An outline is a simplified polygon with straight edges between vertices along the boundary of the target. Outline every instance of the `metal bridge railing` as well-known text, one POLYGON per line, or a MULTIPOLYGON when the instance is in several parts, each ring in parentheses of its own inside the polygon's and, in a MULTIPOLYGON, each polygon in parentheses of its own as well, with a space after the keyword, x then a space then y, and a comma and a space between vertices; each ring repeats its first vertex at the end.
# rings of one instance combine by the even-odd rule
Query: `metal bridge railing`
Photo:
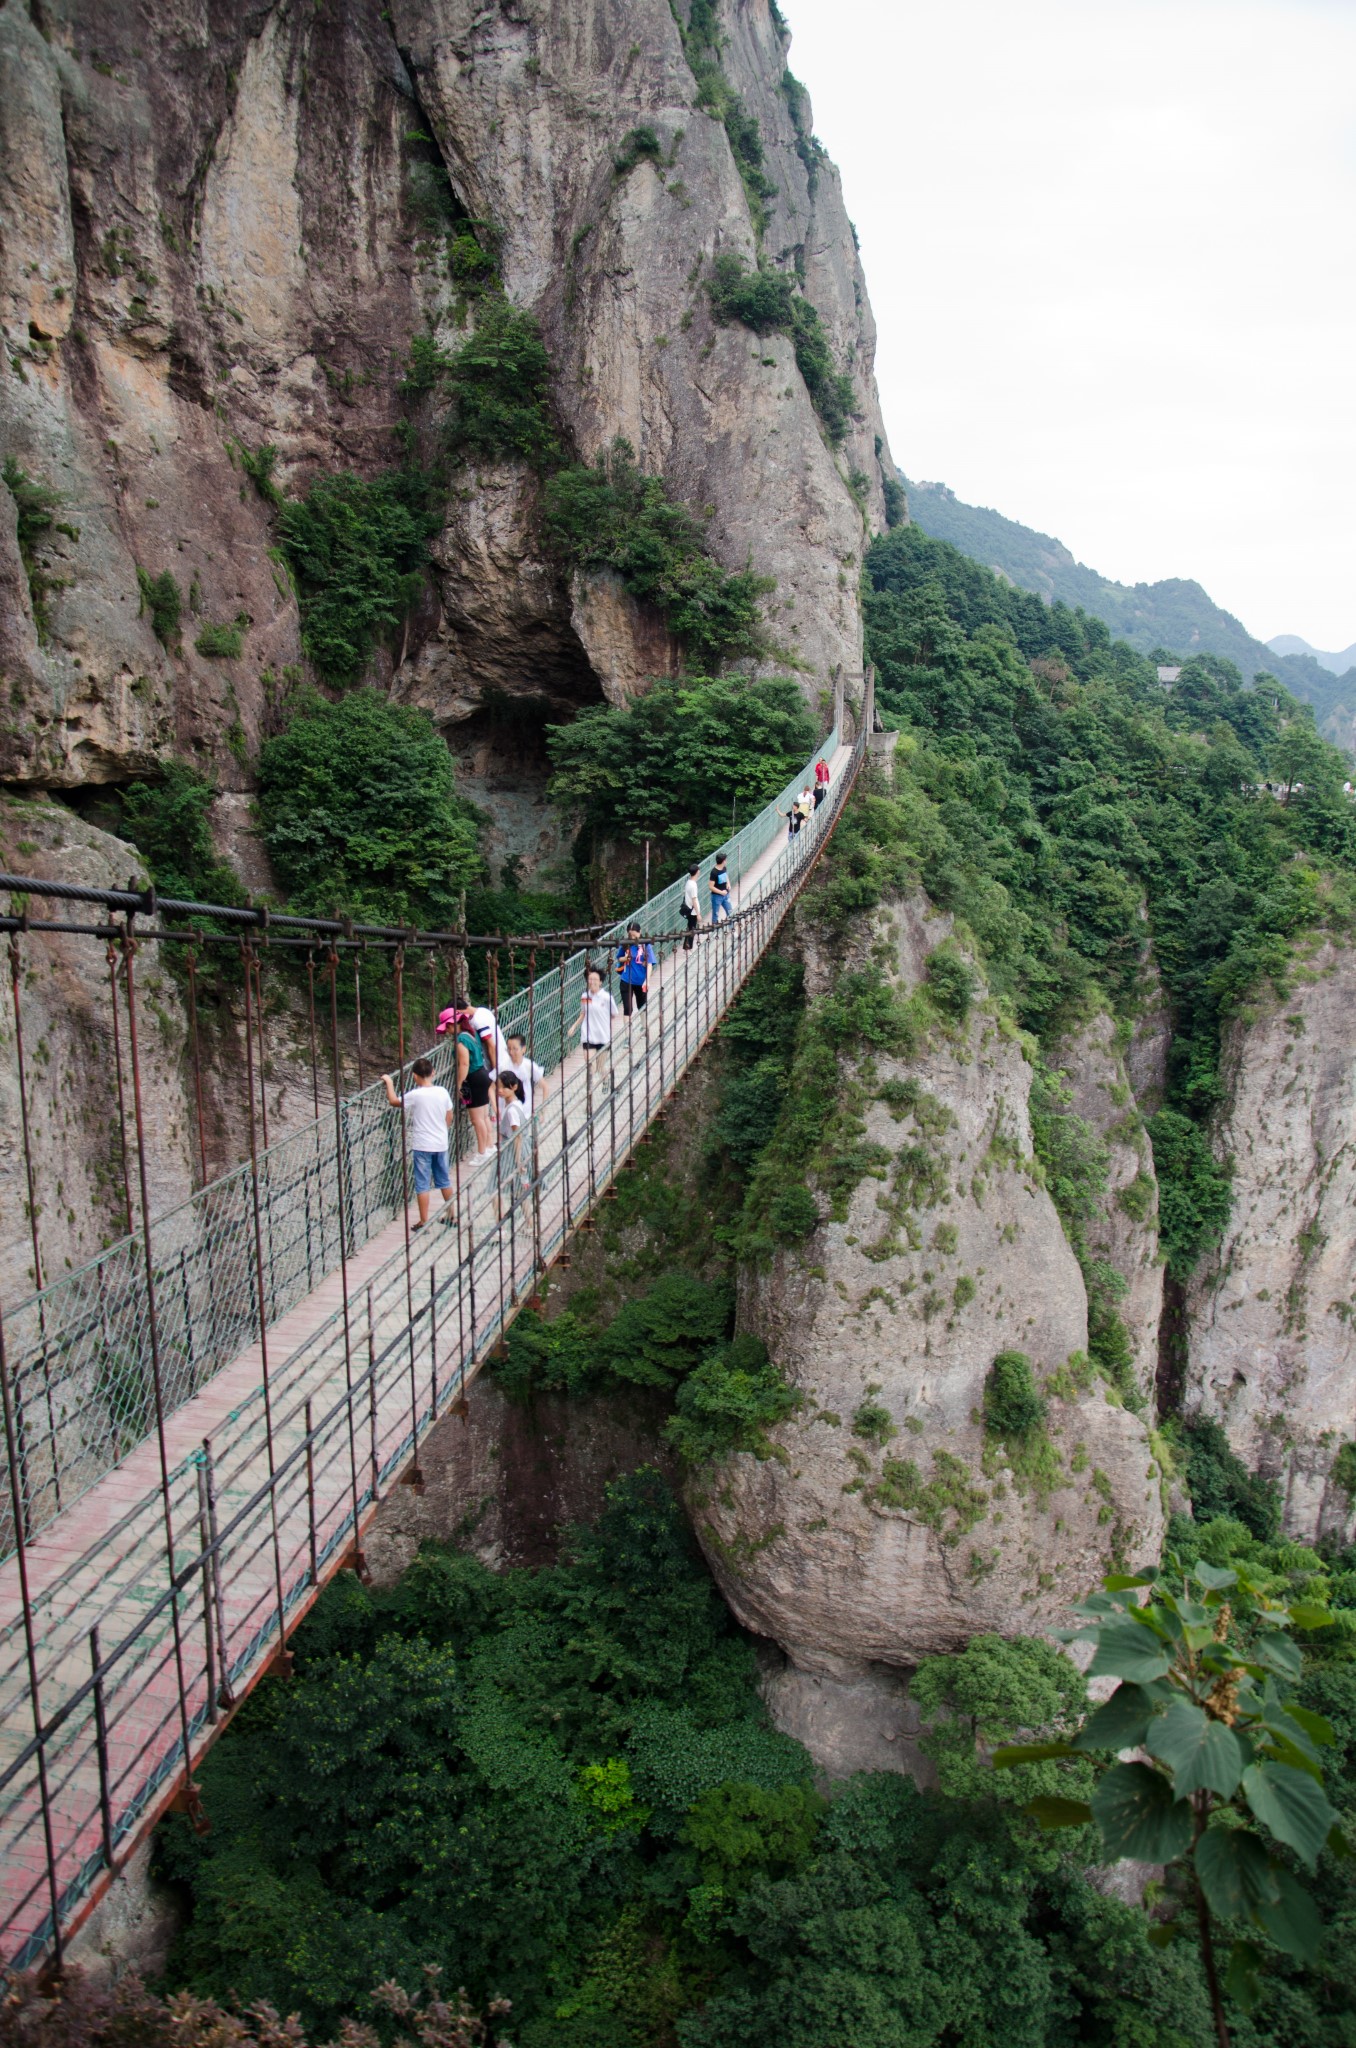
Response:
MULTIPOLYGON (((307 1296, 340 1262, 339 1214, 333 1191, 342 1179, 346 1253, 351 1256, 398 1213, 402 1195, 400 1135, 379 1083, 344 1099, 338 1121, 328 1112, 202 1189, 152 1222, 150 1233, 162 1407, 171 1413, 265 1329, 307 1296), (256 1181, 262 1245, 262 1285, 253 1265, 256 1181)), ((144 1237, 138 1230, 13 1308, 5 1317, 16 1422, 19 1496, 27 1537, 34 1536, 149 1435, 154 1419, 154 1380, 144 1237)), ((681 878, 497 1007, 502 1029, 531 1039, 533 1058, 553 1072, 576 1028, 587 961, 594 956, 606 964, 633 919, 648 933, 672 932, 680 925, 681 878)), ((808 779, 805 770, 769 805, 724 843, 735 890, 781 831, 790 800, 808 779)), ((436 1080, 450 1085, 454 1053, 446 1042, 432 1048, 436 1080)), ((0 1560, 16 1540, 12 1517, 0 1503, 0 1560)), ((840 742, 836 726, 818 751, 831 760, 840 742)))

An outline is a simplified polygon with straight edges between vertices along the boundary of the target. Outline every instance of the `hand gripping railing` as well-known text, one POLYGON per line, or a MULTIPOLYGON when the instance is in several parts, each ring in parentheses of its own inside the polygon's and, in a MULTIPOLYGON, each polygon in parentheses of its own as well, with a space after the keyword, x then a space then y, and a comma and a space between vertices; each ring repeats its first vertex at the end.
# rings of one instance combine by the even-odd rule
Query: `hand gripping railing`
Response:
MULTIPOLYGON (((667 890, 638 914, 661 957, 650 1000, 603 1059, 568 1052, 587 952, 577 951, 499 1010, 504 1024, 522 1023, 554 1085, 515 1145, 479 1160, 457 1157, 455 1221, 409 1238, 399 1120, 367 1091, 332 1153, 319 1123, 308 1134, 309 1158, 290 1140, 259 1157, 260 1214, 319 1203, 308 1228, 328 1230, 339 1268, 325 1278, 298 1258, 265 1311, 266 1352, 242 1281, 235 1292, 238 1357, 189 1386, 155 1432, 65 1507, 48 1535, 20 1541, 0 1573, 0 1884, 9 1962, 22 1966, 55 1947, 178 1787, 193 1810, 192 1764, 308 1606, 320 1584, 347 1560, 362 1569, 361 1534, 377 1503, 398 1477, 419 1481, 419 1446, 430 1424, 451 1407, 543 1273, 612 1182, 757 962, 837 819, 862 757, 862 742, 838 766, 829 799, 797 838, 777 847, 783 820, 773 805, 729 846, 747 880, 734 917, 684 944, 667 890), (365 1153, 384 1157, 386 1202, 339 1196, 366 1185, 365 1153)), ((19 1447, 13 1371, 3 1371, 5 1425, 16 1503, 19 1447)), ((172 1301, 176 1267, 155 1238, 150 1302, 172 1301)), ((244 1267, 254 1258, 253 1216, 232 1217, 244 1267)))

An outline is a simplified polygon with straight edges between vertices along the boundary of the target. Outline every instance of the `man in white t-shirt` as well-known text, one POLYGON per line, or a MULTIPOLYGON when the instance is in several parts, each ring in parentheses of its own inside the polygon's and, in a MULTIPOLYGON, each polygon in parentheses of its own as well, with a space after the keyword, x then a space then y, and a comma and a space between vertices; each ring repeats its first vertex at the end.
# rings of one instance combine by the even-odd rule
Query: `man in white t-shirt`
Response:
POLYGON ((412 1067, 414 1086, 402 1096, 397 1096, 390 1073, 382 1076, 390 1106, 403 1109, 412 1160, 413 1178, 419 1212, 419 1222, 412 1227, 417 1230, 427 1224, 432 1187, 441 1189, 444 1205, 452 1201, 453 1193, 448 1158, 449 1131, 453 1118, 453 1105, 449 1091, 433 1082, 433 1062, 422 1057, 412 1067))
POLYGON ((522 1087, 522 1096, 526 1114, 529 1119, 545 1100, 548 1093, 548 1086, 544 1067, 529 1057, 525 1040, 520 1036, 510 1034, 507 1041, 509 1053, 509 1071, 516 1075, 522 1087))
POLYGON ((687 935, 684 941, 684 951, 690 951, 693 947, 695 934, 701 923, 699 887, 698 878, 700 871, 699 862, 690 866, 684 885, 682 903, 682 914, 687 927, 687 935))
POLYGON ((500 1068, 506 1067, 511 1063, 507 1042, 491 1009, 485 1006, 477 1006, 471 1012, 471 1028, 481 1043, 492 1080, 500 1068))

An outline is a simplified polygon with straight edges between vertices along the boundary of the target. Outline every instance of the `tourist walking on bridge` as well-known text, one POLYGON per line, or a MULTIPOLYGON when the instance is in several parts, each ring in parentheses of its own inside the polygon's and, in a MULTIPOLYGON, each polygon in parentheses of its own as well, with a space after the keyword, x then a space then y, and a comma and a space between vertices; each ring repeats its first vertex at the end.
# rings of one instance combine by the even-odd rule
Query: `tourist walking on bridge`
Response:
POLYGON ((652 945, 642 940, 640 923, 632 922, 628 927, 628 941, 618 949, 616 961, 619 977, 623 1012, 629 1018, 633 1008, 643 1010, 647 1005, 649 972, 657 964, 652 945))
POLYGON ((457 1033, 455 1042, 456 1076, 461 1103, 468 1113, 477 1142, 477 1154, 482 1155, 494 1149, 489 1110, 490 1090, 490 1073, 484 1047, 473 1029, 469 1012, 461 1011, 456 1016, 457 1033))
POLYGON ((725 853, 716 853, 709 880, 712 921, 713 927, 731 916, 731 892, 725 853))
POLYGON ((509 1069, 519 1080, 527 1116, 532 1117, 549 1094, 545 1068, 530 1058, 525 1039, 519 1035, 510 1034, 507 1041, 510 1056, 509 1069))
POLYGON ((591 1059, 598 1054, 607 1052, 611 1045, 614 1019, 622 1013, 611 992, 603 987, 602 968, 592 965, 586 969, 586 988, 581 998, 580 1025, 580 1042, 587 1058, 591 1059))
POLYGON ((507 1067, 495 1078, 494 1093, 499 1140, 498 1173, 501 1218, 505 1193, 511 1201, 518 1195, 527 1195, 530 1191, 530 1176, 523 1160, 523 1129, 529 1119, 523 1096, 522 1085, 516 1073, 507 1067))
POLYGON ((815 778, 814 801, 814 810, 818 809, 827 796, 831 779, 831 774, 827 764, 822 757, 816 761, 814 773, 815 778))
POLYGON ((687 928, 687 936, 684 941, 684 951, 692 951, 695 934, 701 923, 699 888, 698 879, 700 871, 700 863, 692 863, 683 889, 682 912, 687 928))
POLYGON ((397 1095, 390 1073, 382 1076, 390 1106, 403 1109, 411 1157, 420 1221, 412 1227, 419 1230, 427 1223, 433 1186, 441 1191, 444 1204, 451 1203, 453 1191, 448 1166, 449 1129, 453 1118, 452 1098, 447 1090, 433 1082, 433 1062, 425 1056, 415 1061, 412 1071, 414 1086, 402 1095, 397 1095))

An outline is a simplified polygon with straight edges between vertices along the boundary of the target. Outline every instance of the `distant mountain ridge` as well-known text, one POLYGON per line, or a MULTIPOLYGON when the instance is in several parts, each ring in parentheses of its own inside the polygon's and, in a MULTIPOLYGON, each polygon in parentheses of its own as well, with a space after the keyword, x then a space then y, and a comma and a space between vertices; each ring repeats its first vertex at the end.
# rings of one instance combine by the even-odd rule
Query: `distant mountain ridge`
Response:
POLYGON ((911 517, 925 532, 946 541, 1021 587, 1103 618, 1112 632, 1146 654, 1161 649, 1183 657, 1207 651, 1232 660, 1248 680, 1261 671, 1271 673, 1299 698, 1312 704, 1324 735, 1349 751, 1356 751, 1356 646, 1339 656, 1323 656, 1295 636, 1279 636, 1269 646, 1250 635, 1239 620, 1215 604, 1199 583, 1182 578, 1130 586, 1111 580, 1078 561, 1063 543, 990 509, 965 504, 946 484, 905 481, 911 517), (1333 665, 1340 660, 1347 666, 1340 674, 1333 665))
POLYGON ((1275 653, 1282 655, 1308 655, 1335 675, 1343 675, 1356 666, 1356 641, 1340 652, 1326 652, 1313 647, 1300 636, 1283 634, 1272 637, 1267 644, 1275 653))

